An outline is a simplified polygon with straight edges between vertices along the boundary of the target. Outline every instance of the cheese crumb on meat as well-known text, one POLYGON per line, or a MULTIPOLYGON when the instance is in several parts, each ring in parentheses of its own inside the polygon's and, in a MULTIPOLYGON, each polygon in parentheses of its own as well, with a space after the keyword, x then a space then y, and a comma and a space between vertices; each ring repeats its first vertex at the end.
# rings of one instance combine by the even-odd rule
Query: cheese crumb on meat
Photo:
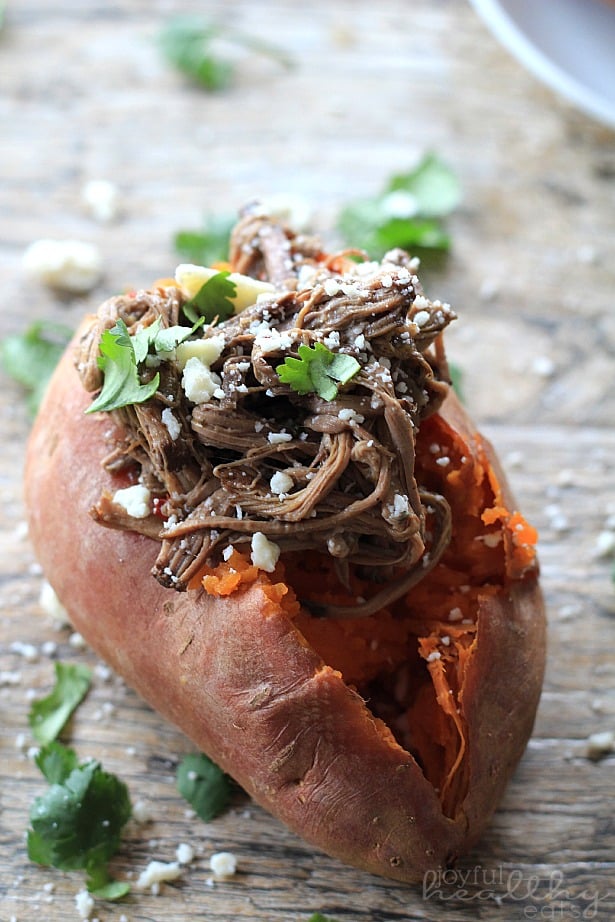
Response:
POLYGON ((151 512, 151 494, 149 489, 140 483, 135 485, 122 489, 116 491, 113 497, 113 502, 123 508, 131 518, 141 519, 148 517, 151 512))
POLYGON ((252 536, 251 547, 251 559, 253 564, 259 569, 269 572, 273 572, 280 556, 280 549, 276 543, 270 541, 262 532, 257 532, 252 536))
POLYGON ((214 393, 221 383, 221 378, 198 358, 194 356, 187 361, 183 371, 182 380, 182 386, 187 397, 192 403, 201 404, 209 402, 214 393))

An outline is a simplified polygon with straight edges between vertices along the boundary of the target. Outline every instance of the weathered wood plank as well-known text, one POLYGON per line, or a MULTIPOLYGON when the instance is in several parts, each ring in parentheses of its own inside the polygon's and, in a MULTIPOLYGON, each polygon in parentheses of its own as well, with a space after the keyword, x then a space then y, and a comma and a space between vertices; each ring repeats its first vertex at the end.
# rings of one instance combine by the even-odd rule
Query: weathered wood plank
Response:
MULTIPOLYGON (((153 40, 169 4, 136 0, 84 4, 78 0, 12 0, 0 42, 2 69, 1 122, 0 257, 3 285, 0 337, 23 328, 32 318, 51 317, 74 326, 81 313, 127 285, 144 285, 174 268, 173 232, 198 225, 203 212, 228 213, 253 196, 287 193, 303 196, 314 206, 314 223, 328 235, 342 202, 378 190, 391 171, 403 171, 425 149, 444 153, 463 179, 464 202, 451 223, 454 247, 450 260, 425 276, 429 292, 451 301, 461 316, 450 331, 449 353, 462 370, 466 401, 499 450, 522 508, 541 532, 540 555, 551 626, 547 678, 533 740, 485 839, 447 880, 426 881, 425 892, 359 874, 312 850, 238 793, 229 813, 209 825, 190 819, 174 787, 174 765, 190 744, 102 669, 91 652, 73 647, 69 628, 57 628, 38 603, 42 579, 26 537, 20 490, 23 450, 29 427, 18 387, 2 377, 0 501, 0 920, 61 922, 77 917, 73 899, 83 878, 36 867, 28 862, 23 839, 29 807, 43 785, 31 759, 27 717, 31 698, 50 689, 55 658, 95 666, 94 686, 71 724, 69 737, 81 755, 101 758, 151 810, 150 824, 132 823, 114 867, 119 876, 136 875, 150 859, 172 860, 179 842, 192 842, 198 858, 158 896, 137 893, 121 904, 97 906, 100 920, 179 922, 187 919, 304 922, 317 910, 349 922, 463 920, 612 918, 615 913, 614 757, 587 759, 587 736, 615 728, 615 596, 609 559, 596 556, 596 538, 614 513, 615 392, 612 388, 615 346, 615 286, 614 135, 568 109, 503 53, 462 0, 375 4, 224 1, 208 4, 208 12, 287 47, 297 65, 288 73, 250 56, 241 57, 236 88, 210 97, 188 86, 162 63, 153 40), (106 276, 91 296, 65 301, 23 277, 19 263, 25 245, 42 236, 77 237, 99 245, 106 276), (122 215, 109 226, 95 223, 80 203, 82 183, 89 178, 108 178, 122 189, 122 215), (209 854, 223 848, 238 854, 239 874, 210 886, 209 854)), ((202 4, 190 0, 181 9, 200 12, 202 4)))

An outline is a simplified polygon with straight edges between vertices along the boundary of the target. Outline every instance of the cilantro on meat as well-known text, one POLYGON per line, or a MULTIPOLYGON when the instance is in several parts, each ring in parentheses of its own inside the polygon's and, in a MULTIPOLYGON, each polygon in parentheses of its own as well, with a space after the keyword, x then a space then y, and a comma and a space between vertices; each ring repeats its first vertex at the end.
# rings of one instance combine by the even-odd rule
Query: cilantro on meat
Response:
POLYGON ((104 372, 104 383, 100 394, 87 409, 86 413, 101 411, 107 411, 131 404, 144 402, 156 393, 161 378, 158 373, 146 384, 140 384, 135 347, 123 320, 118 319, 113 327, 102 334, 100 345, 100 355, 98 359, 98 367, 104 372))
POLYGON ((360 370, 359 362, 352 356, 341 353, 334 353, 321 343, 317 343, 312 347, 302 344, 298 349, 299 358, 287 357, 284 363, 277 366, 276 370, 281 381, 287 384, 299 394, 316 393, 327 401, 334 400, 338 393, 338 384, 344 384, 351 380, 360 370))
POLYGON ((56 681, 53 689, 49 695, 44 698, 34 702, 29 713, 29 722, 35 739, 42 744, 49 743, 57 737, 78 705, 82 701, 90 686, 91 674, 88 668, 80 664, 65 664, 61 662, 55 662, 56 681))
POLYGON ((235 311, 233 300, 237 292, 237 285, 229 279, 231 273, 227 271, 220 271, 206 281, 194 297, 183 306, 183 312, 192 323, 198 323, 202 317, 207 323, 212 323, 217 319, 221 321, 227 319, 233 315, 235 311))
POLYGON ((100 342, 100 355, 98 359, 98 367, 104 372, 104 382, 100 393, 86 411, 88 413, 113 410, 130 404, 141 403, 153 396, 159 387, 160 377, 158 372, 147 384, 142 384, 139 377, 139 365, 145 361, 151 347, 161 357, 189 338, 204 321, 197 317, 192 327, 174 326, 162 329, 160 318, 149 326, 140 330, 133 336, 129 334, 125 322, 119 318, 111 329, 103 332, 100 342))
POLYGON ((230 779, 216 764, 203 754, 187 754, 178 766, 176 775, 178 791, 190 804, 200 818, 206 822, 216 818, 226 807, 230 798, 230 779))

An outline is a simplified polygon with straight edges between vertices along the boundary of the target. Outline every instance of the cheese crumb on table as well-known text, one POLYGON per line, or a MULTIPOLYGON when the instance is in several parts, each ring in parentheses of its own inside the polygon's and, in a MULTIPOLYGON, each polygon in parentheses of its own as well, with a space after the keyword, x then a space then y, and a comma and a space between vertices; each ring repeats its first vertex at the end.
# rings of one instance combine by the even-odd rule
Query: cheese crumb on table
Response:
POLYGON ((79 240, 64 240, 42 239, 31 244, 24 253, 22 263, 24 269, 29 276, 52 288, 74 294, 84 294, 92 290, 102 278, 102 262, 99 250, 93 245, 79 240))
POLYGON ((75 897, 75 902, 78 913, 81 919, 90 919, 94 906, 94 900, 87 890, 82 890, 77 893, 75 897))
POLYGON ((168 863, 153 860, 147 866, 141 873, 135 884, 135 888, 139 890, 144 890, 157 885, 162 882, 172 881, 178 879, 182 873, 182 869, 178 861, 168 863))
POLYGON ((212 855, 210 859, 210 868, 216 877, 227 877, 232 876, 236 873, 237 865, 237 860, 235 854, 228 852, 219 852, 212 855))
POLYGON ((189 843, 180 843, 176 849, 176 858, 180 865, 190 864, 194 858, 194 849, 189 843))
POLYGON ((90 180, 83 186, 81 194, 83 202, 89 212, 94 218, 102 223, 110 222, 117 218, 119 210, 119 190, 115 184, 107 180, 90 180))

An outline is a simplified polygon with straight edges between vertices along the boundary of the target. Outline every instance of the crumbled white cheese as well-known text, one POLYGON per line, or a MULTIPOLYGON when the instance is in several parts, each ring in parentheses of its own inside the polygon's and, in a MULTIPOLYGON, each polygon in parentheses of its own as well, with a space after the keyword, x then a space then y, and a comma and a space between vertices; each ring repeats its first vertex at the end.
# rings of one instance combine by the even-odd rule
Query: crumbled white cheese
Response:
POLYGON ((147 804, 143 800, 139 799, 133 803, 132 814, 133 819, 139 824, 146 824, 152 821, 151 813, 147 804))
POLYGON ((237 867, 237 860, 235 854, 228 852, 219 852, 212 855, 210 859, 210 868, 216 877, 227 877, 235 874, 237 867))
POLYGON ((340 346, 340 334, 338 330, 333 330, 323 339, 323 343, 328 349, 333 350, 340 346))
POLYGON ((94 900, 87 890, 80 890, 75 896, 75 902, 78 913, 81 919, 90 919, 94 906, 94 900))
POLYGON ((270 488, 273 493, 277 495, 286 494, 292 490, 294 483, 293 478, 287 473, 283 471, 276 471, 270 479, 270 488))
POLYGON ((60 625, 69 624, 68 614, 51 585, 47 580, 43 580, 39 595, 39 604, 45 613, 60 625))
POLYGON ((341 408, 338 414, 339 419, 350 422, 351 424, 355 424, 360 425, 365 421, 365 417, 357 412, 352 408, 341 408))
POLYGON ((162 410, 161 419, 167 429, 172 440, 175 441, 179 436, 181 432, 181 425, 179 421, 175 416, 172 409, 168 407, 162 410))
POLYGON ((339 293, 340 289, 340 283, 339 279, 329 278, 325 280, 323 287, 326 293, 330 297, 334 297, 339 293))
POLYGON ((180 843, 176 849, 176 858, 180 865, 186 865, 192 862, 194 858, 194 849, 190 844, 184 843, 180 843))
POLYGON ((272 444, 279 444, 291 441, 292 439, 292 434, 285 432, 270 432, 267 437, 269 442, 272 444))
POLYGON ((276 328, 270 328, 267 324, 262 324, 254 339, 254 345, 261 350, 263 354, 268 354, 274 352, 281 352, 291 348, 293 341, 292 336, 287 332, 280 331, 276 328))
POLYGON ((41 239, 31 244, 24 253, 22 264, 27 274, 51 288, 75 294, 84 294, 93 289, 102 277, 102 262, 98 249, 93 245, 79 240, 63 240, 41 239))
POLYGON ((397 519, 401 519, 409 515, 409 501, 407 496, 402 494, 395 494, 393 500, 393 504, 388 507, 390 515, 397 519))
POLYGON ((598 534, 595 545, 594 552, 596 557, 608 557, 615 553, 615 530, 603 530, 598 534))
POLYGON ((179 344, 175 349, 175 360, 178 366, 183 370, 190 358, 197 358, 206 366, 212 365, 220 356, 224 348, 225 342, 224 334, 218 334, 206 338, 188 341, 179 344))
POLYGON ((488 533, 481 537, 486 547, 493 548, 500 544, 502 540, 502 536, 501 532, 491 532, 493 533, 488 533))
POLYGON ((15 686, 20 684, 22 677, 21 672, 17 671, 0 671, 0 687, 7 686, 15 686))
POLYGON ((221 383, 219 376, 215 373, 196 356, 189 358, 184 368, 182 378, 182 386, 188 400, 196 404, 207 403, 221 383))
POLYGON ((72 649, 85 649, 86 645, 86 641, 81 634, 77 632, 73 632, 69 637, 68 642, 72 649))
POLYGON ((234 545, 229 545, 223 549, 222 556, 224 561, 228 561, 234 553, 234 545))
POLYGON ((182 875, 182 869, 178 861, 168 863, 157 861, 151 861, 141 873, 135 884, 136 890, 144 890, 162 882, 176 880, 182 875))
POLYGON ((83 186, 81 194, 83 202, 90 213, 95 219, 103 223, 111 222, 117 217, 119 209, 119 190, 115 184, 107 180, 90 180, 83 186))
POLYGON ((441 659, 441 653, 438 651, 433 651, 428 654, 427 658, 427 662, 433 662, 441 659))
POLYGON ((261 532, 257 532, 252 536, 251 547, 251 559, 253 564, 258 568, 268 572, 273 572, 280 555, 280 550, 279 546, 272 542, 261 532))
POLYGON ((14 653, 24 658, 28 662, 36 662, 39 657, 39 652, 36 646, 32 644, 20 641, 15 641, 10 644, 10 652, 14 653))
POLYGON ((555 363, 549 356, 543 355, 541 356, 536 356, 532 362, 532 371, 540 377, 546 378, 550 377, 555 373, 556 367, 555 363))
POLYGON ((138 519, 146 518, 151 512, 151 493, 149 489, 140 483, 129 487, 117 490, 113 497, 113 503, 122 507, 130 517, 138 519))
POLYGON ((459 621, 463 619, 463 613, 459 607, 454 607, 456 608, 451 609, 448 616, 448 621, 454 622, 459 621))
POLYGON ((615 748, 615 734, 611 731, 601 731, 590 735, 587 740, 587 757, 596 760, 612 752, 615 748))
POLYGON ((431 315, 429 311, 425 310, 420 310, 412 317, 412 321, 420 328, 424 326, 429 322, 431 315))
POLYGON ((444 455, 436 459, 436 464, 437 464, 442 467, 446 467, 450 465, 450 457, 444 455))

